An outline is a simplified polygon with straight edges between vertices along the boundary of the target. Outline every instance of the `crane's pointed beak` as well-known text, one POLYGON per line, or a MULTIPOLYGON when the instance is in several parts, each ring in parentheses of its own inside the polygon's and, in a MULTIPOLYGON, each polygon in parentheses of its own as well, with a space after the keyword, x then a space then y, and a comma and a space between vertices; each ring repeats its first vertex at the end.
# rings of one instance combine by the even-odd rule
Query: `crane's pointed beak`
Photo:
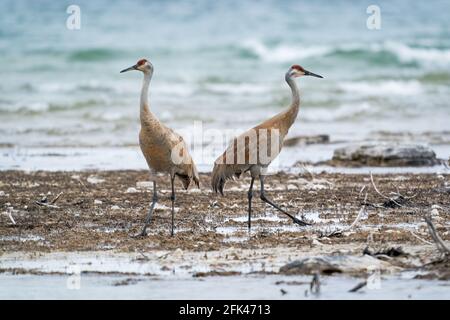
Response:
POLYGON ((120 73, 129 72, 127 71, 137 70, 137 65, 134 65, 130 67, 122 70, 121 69, 120 73))
POLYGON ((323 76, 313 73, 309 71, 305 70, 305 76, 311 76, 319 78, 323 78, 323 76))

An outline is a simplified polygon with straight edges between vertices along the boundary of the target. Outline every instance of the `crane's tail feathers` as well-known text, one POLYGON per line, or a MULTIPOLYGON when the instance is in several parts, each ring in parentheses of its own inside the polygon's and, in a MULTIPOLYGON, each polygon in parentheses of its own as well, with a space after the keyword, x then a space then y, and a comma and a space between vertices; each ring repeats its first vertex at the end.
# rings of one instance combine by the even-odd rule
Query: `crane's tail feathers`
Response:
POLYGON ((193 169, 193 180, 196 186, 200 189, 200 181, 197 169, 194 164, 193 169))
POLYGON ((214 167, 212 174, 211 182, 211 186, 214 192, 223 195, 223 192, 224 186, 227 180, 231 179, 235 176, 239 177, 240 173, 235 173, 232 167, 232 166, 224 164, 215 164, 214 167))
POLYGON ((198 172, 195 166, 196 165, 192 165, 190 169, 186 171, 190 172, 187 174, 176 173, 176 174, 180 179, 182 182, 184 189, 186 189, 187 190, 192 180, 199 189, 200 187, 200 182, 198 172))

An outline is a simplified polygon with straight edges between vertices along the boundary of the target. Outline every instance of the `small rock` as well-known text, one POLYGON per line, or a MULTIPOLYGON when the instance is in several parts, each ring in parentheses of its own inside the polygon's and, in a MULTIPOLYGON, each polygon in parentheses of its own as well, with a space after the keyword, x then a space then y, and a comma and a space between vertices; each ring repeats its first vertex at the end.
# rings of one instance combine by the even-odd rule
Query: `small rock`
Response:
POLYGON ((92 184, 94 184, 103 183, 105 180, 94 175, 90 175, 87 179, 88 182, 92 184))
POLYGON ((233 187, 229 187, 228 190, 230 192, 239 192, 244 190, 246 189, 241 187, 235 186, 231 186, 233 187))
POLYGON ((438 212, 437 208, 435 208, 431 210, 431 215, 432 217, 436 217, 439 216, 439 210, 438 212))
POLYGON ((126 193, 135 193, 139 192, 136 188, 132 187, 129 187, 126 191, 126 193))
POLYGON ((352 166, 366 166, 389 167, 418 166, 431 166, 441 163, 436 157, 435 152, 429 147, 424 145, 387 143, 380 143, 376 144, 367 144, 353 145, 336 149, 332 159, 329 164, 333 165, 352 166))
POLYGON ((121 208, 117 205, 113 205, 112 207, 111 205, 111 210, 118 210, 121 208))
POLYGON ((301 144, 305 145, 314 144, 322 144, 329 143, 330 139, 328 135, 322 134, 323 135, 302 136, 297 136, 284 140, 284 141, 283 145, 288 147, 297 145, 301 144))
POLYGON ((177 248, 173 253, 172 256, 174 256, 179 257, 183 255, 183 250, 181 248, 177 248))
POLYGON ((313 239, 310 244, 312 248, 313 247, 324 245, 316 239, 313 239))
POLYGON ((388 263, 380 260, 368 255, 361 256, 342 255, 344 256, 319 256, 304 258, 300 260, 296 260, 287 264, 280 268, 280 273, 289 275, 294 274, 314 274, 318 272, 322 274, 328 274, 339 273, 357 275, 366 274, 368 266, 376 266, 378 269, 386 271, 397 271, 400 269, 388 263))
POLYGON ((157 211, 171 210, 172 209, 163 204, 157 203, 156 204, 154 207, 154 210, 157 211))
POLYGON ((5 196, 5 192, 4 191, 0 191, 0 196, 5 196))
POLYGON ((102 203, 102 201, 97 199, 95 199, 94 202, 95 205, 101 205, 102 203))
POLYGON ((136 188, 141 189, 152 189, 153 187, 153 182, 149 181, 140 181, 136 182, 136 188))

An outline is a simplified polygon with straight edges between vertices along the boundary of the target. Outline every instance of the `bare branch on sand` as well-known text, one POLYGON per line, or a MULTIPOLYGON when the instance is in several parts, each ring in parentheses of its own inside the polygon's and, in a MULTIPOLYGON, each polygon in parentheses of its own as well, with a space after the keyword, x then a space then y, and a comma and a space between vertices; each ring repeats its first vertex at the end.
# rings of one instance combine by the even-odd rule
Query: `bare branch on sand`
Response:
POLYGON ((435 227, 432 221, 430 216, 427 216, 424 218, 427 224, 429 232, 438 249, 441 253, 445 255, 449 255, 450 254, 450 250, 444 242, 437 232, 435 227))

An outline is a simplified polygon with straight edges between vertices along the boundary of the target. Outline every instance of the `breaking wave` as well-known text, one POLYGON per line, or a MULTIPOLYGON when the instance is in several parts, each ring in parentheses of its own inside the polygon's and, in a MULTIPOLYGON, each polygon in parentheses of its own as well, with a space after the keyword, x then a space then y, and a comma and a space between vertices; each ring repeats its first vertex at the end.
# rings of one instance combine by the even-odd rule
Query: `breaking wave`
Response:
POLYGON ((294 60, 299 59, 330 56, 330 57, 369 60, 370 62, 407 64, 411 63, 435 65, 440 66, 450 64, 450 49, 443 49, 424 47, 416 47, 407 45, 399 42, 389 41, 381 43, 367 44, 347 44, 331 46, 308 46, 304 47, 281 44, 274 46, 269 46, 260 41, 254 40, 243 42, 243 48, 250 51, 257 57, 268 62, 291 62, 294 60))

